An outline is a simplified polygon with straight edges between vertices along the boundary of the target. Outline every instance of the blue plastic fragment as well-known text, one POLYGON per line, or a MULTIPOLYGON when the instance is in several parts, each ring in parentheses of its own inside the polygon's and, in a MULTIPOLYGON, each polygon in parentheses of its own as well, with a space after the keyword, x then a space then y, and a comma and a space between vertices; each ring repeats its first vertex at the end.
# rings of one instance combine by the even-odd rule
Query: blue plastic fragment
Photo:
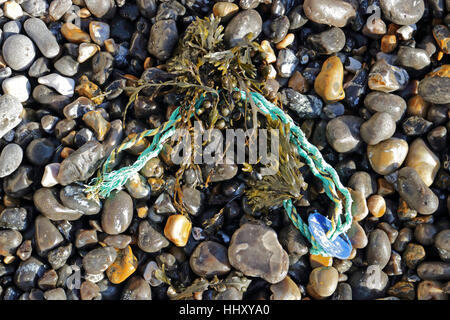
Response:
POLYGON ((326 235, 328 231, 332 225, 330 220, 324 216, 319 213, 311 213, 308 218, 309 229, 311 234, 315 240, 323 249, 327 253, 331 256, 341 259, 347 259, 350 255, 352 250, 352 246, 349 237, 344 233, 340 234, 333 242, 329 240, 326 235))

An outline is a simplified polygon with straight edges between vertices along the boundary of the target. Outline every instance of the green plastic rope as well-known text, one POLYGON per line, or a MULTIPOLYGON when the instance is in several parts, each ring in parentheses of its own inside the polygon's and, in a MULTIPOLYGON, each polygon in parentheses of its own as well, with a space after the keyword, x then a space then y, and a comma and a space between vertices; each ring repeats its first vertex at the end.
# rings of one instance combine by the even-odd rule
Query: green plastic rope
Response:
MULTIPOLYGON (((263 114, 271 116, 274 120, 279 119, 285 124, 289 124, 289 139, 297 148, 299 155, 303 158, 313 174, 322 182, 326 194, 334 203, 334 210, 331 221, 332 228, 328 231, 327 238, 333 242, 340 234, 344 233, 350 228, 352 221, 351 207, 352 201, 349 191, 341 183, 337 173, 323 158, 319 150, 313 145, 309 143, 301 129, 297 126, 289 115, 264 98, 260 93, 250 92, 249 98, 244 90, 234 89, 240 91, 242 100, 252 99, 263 114), (341 222, 342 208, 344 211, 345 222, 341 222), (343 207, 341 201, 341 195, 345 199, 343 207)), ((161 128, 144 131, 134 138, 115 149, 107 159, 102 169, 102 173, 98 177, 93 179, 85 191, 90 194, 96 194, 101 197, 108 197, 113 190, 118 190, 152 158, 158 156, 164 144, 175 132, 175 125, 180 119, 180 106, 172 114, 169 120, 161 128), (108 165, 120 151, 127 149, 145 137, 154 135, 151 145, 144 150, 133 165, 123 167, 118 170, 109 172, 108 165)), ((325 256, 330 256, 315 240, 311 234, 307 225, 301 218, 291 200, 287 199, 283 203, 286 213, 296 227, 308 240, 312 245, 310 253, 325 256)), ((204 99, 204 94, 196 101, 195 110, 199 108, 204 99)))

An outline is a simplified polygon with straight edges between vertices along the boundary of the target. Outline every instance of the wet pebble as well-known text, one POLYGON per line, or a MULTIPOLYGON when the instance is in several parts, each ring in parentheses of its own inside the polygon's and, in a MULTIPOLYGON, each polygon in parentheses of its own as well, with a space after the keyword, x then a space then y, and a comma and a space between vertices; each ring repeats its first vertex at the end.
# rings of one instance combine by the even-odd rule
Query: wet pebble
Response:
POLYGON ((288 88, 281 91, 281 97, 283 104, 296 113, 299 117, 304 118, 310 119, 319 117, 321 113, 323 104, 317 97, 310 95, 304 95, 292 89, 288 88))
POLYGON ((242 11, 232 18, 226 27, 224 31, 224 40, 232 47, 238 44, 244 37, 250 33, 252 33, 251 40, 254 40, 261 33, 262 29, 262 19, 260 15, 257 11, 252 9, 242 11))
POLYGON ((311 288, 313 292, 321 297, 328 297, 332 295, 337 288, 338 280, 338 273, 336 269, 332 267, 320 267, 313 269, 309 276, 309 283, 311 288))
POLYGON ((227 248, 220 244, 216 242, 212 241, 204 241, 199 244, 195 249, 192 254, 190 258, 190 265, 193 272, 198 275, 202 277, 211 277, 215 275, 223 275, 228 273, 231 269, 231 267, 228 261, 227 248))
POLYGON ((390 258, 391 254, 391 245, 389 239, 384 231, 377 229, 369 233, 369 239, 366 251, 367 257, 367 261, 369 265, 378 265, 382 270, 386 266, 390 258))
POLYGON ((133 204, 132 199, 127 193, 123 191, 119 191, 114 194, 105 201, 104 206, 102 212, 102 216, 101 220, 102 228, 105 232, 111 235, 119 234, 123 232, 128 228, 131 223, 132 218, 133 214, 133 204))
POLYGON ((9 256, 14 255, 15 251, 17 248, 22 242, 23 237, 22 237, 21 233, 16 230, 1 230, 0 233, 0 255, 5 256, 9 256))
POLYGON ((367 148, 367 156, 371 166, 373 170, 379 174, 383 175, 387 175, 392 173, 399 168, 403 163, 408 153, 408 143, 404 140, 396 138, 390 138, 374 145, 369 145, 367 148))
POLYGON ((148 52, 153 55, 160 60, 165 60, 170 57, 175 46, 178 40, 178 31, 174 20, 160 20, 152 26, 147 48, 148 52))
POLYGON ((435 244, 435 246, 442 260, 446 262, 450 262, 450 229, 445 229, 447 230, 440 231, 436 236, 434 240, 435 244))
POLYGON ((336 53, 340 51, 344 48, 346 40, 345 33, 340 28, 334 27, 333 28, 311 36, 307 40, 318 53, 330 55, 336 53))
POLYGON ((102 247, 89 251, 83 259, 83 267, 87 274, 98 274, 104 272, 113 263, 117 256, 116 250, 111 247, 102 247))
POLYGON ((347 25, 348 21, 356 16, 355 10, 351 4, 343 1, 337 0, 305 0, 303 6, 303 10, 307 18, 317 23, 330 25, 336 27, 343 27, 347 25))
POLYGON ((430 186, 433 182, 440 167, 440 163, 439 159, 420 137, 411 143, 409 148, 408 155, 406 158, 405 165, 409 167, 414 168, 426 186, 430 186))
POLYGON ((271 228, 257 224, 246 223, 239 228, 233 235, 228 250, 228 257, 231 265, 248 276, 261 277, 272 284, 281 281, 286 277, 289 263, 288 256, 279 243, 275 232, 271 228))
POLYGON ((139 225, 138 237, 138 241, 137 243, 140 249, 146 252, 152 253, 157 252, 163 248, 167 247, 169 244, 169 242, 164 236, 156 227, 152 225, 147 221, 142 221, 139 225))

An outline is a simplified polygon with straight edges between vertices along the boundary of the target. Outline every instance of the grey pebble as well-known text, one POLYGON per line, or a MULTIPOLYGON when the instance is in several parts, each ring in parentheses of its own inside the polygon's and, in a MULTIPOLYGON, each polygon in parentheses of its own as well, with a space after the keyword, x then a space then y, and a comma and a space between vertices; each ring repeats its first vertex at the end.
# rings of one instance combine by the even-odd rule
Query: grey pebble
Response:
POLYGON ((56 57, 59 53, 60 49, 55 37, 50 31, 42 20, 37 18, 31 18, 26 20, 24 24, 24 28, 29 37, 33 40, 43 55, 48 58, 52 58, 56 57))
POLYGON ((9 37, 4 41, 2 49, 3 57, 7 65, 12 69, 16 71, 22 71, 28 68, 33 63, 36 53, 34 45, 32 41, 27 36, 20 34, 14 34, 9 37))
POLYGON ((246 36, 250 33, 252 33, 251 40, 257 39, 262 30, 262 19, 260 15, 257 11, 253 9, 249 9, 240 12, 232 18, 233 19, 229 22, 224 31, 224 40, 232 47, 237 45, 246 36))
MULTIPOLYGON (((75 75, 78 71, 79 67, 79 63, 69 55, 66 55, 57 60, 54 64, 55 69, 60 73, 65 76, 66 76, 70 77, 75 75)), ((43 75, 39 75, 36 77, 40 77, 45 74, 41 74, 43 75)))
POLYGON ((1 152, 0 157, 0 178, 8 176, 16 170, 20 165, 22 161, 23 157, 23 152, 22 148, 18 145, 14 143, 9 143, 11 144, 6 145, 1 152))
POLYGON ((297 114, 301 118, 312 119, 317 118, 321 115, 323 103, 321 99, 315 96, 311 95, 304 95, 292 89, 286 88, 281 91, 281 97, 282 103, 297 114))
POLYGON ((372 145, 378 144, 380 142, 388 139, 394 135, 396 128, 396 124, 394 120, 389 113, 383 112, 377 112, 368 120, 361 125, 360 129, 360 133, 361 137, 367 144, 372 145))
POLYGON ((8 132, 16 127, 22 121, 21 116, 23 110, 23 106, 17 98, 8 94, 5 94, 0 97, 0 139, 8 132))
POLYGON ((358 149, 362 142, 359 132, 363 119, 356 116, 348 115, 344 115, 335 118, 328 122, 326 130, 326 135, 328 143, 332 146, 335 151, 342 153, 352 152, 358 149))

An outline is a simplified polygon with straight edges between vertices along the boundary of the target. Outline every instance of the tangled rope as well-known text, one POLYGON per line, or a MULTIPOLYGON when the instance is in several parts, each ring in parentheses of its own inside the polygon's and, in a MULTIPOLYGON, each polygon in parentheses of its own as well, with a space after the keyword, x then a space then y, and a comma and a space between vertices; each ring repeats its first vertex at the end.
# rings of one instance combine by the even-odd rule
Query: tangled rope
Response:
MULTIPOLYGON (((342 185, 336 171, 323 158, 319 150, 308 141, 301 129, 297 126, 289 115, 264 98, 260 93, 250 92, 249 96, 242 90, 234 89, 240 91, 242 100, 252 99, 263 114, 271 116, 274 120, 278 119, 285 124, 289 124, 289 139, 297 148, 299 155, 303 158, 313 174, 322 182, 326 195, 334 202, 334 209, 331 219, 331 226, 326 235, 327 239, 332 242, 339 236, 348 231, 352 222, 351 206, 352 200, 349 191, 342 185), (340 218, 344 210, 344 223, 340 218), (341 204, 344 199, 344 205, 341 204)), ((164 144, 175 132, 175 125, 181 119, 179 106, 172 114, 169 120, 159 128, 144 131, 130 140, 117 147, 106 160, 98 177, 93 179, 90 184, 85 190, 90 196, 108 197, 113 190, 118 190, 152 158, 158 156, 164 144), (114 160, 118 153, 131 147, 144 138, 153 135, 153 142, 140 155, 134 164, 109 172, 109 166, 114 160)), ((310 253, 325 256, 333 255, 320 245, 318 241, 314 238, 308 225, 304 222, 294 206, 291 199, 283 201, 284 209, 295 226, 312 245, 310 253)), ((204 99, 204 94, 195 102, 195 109, 199 108, 204 99)))

